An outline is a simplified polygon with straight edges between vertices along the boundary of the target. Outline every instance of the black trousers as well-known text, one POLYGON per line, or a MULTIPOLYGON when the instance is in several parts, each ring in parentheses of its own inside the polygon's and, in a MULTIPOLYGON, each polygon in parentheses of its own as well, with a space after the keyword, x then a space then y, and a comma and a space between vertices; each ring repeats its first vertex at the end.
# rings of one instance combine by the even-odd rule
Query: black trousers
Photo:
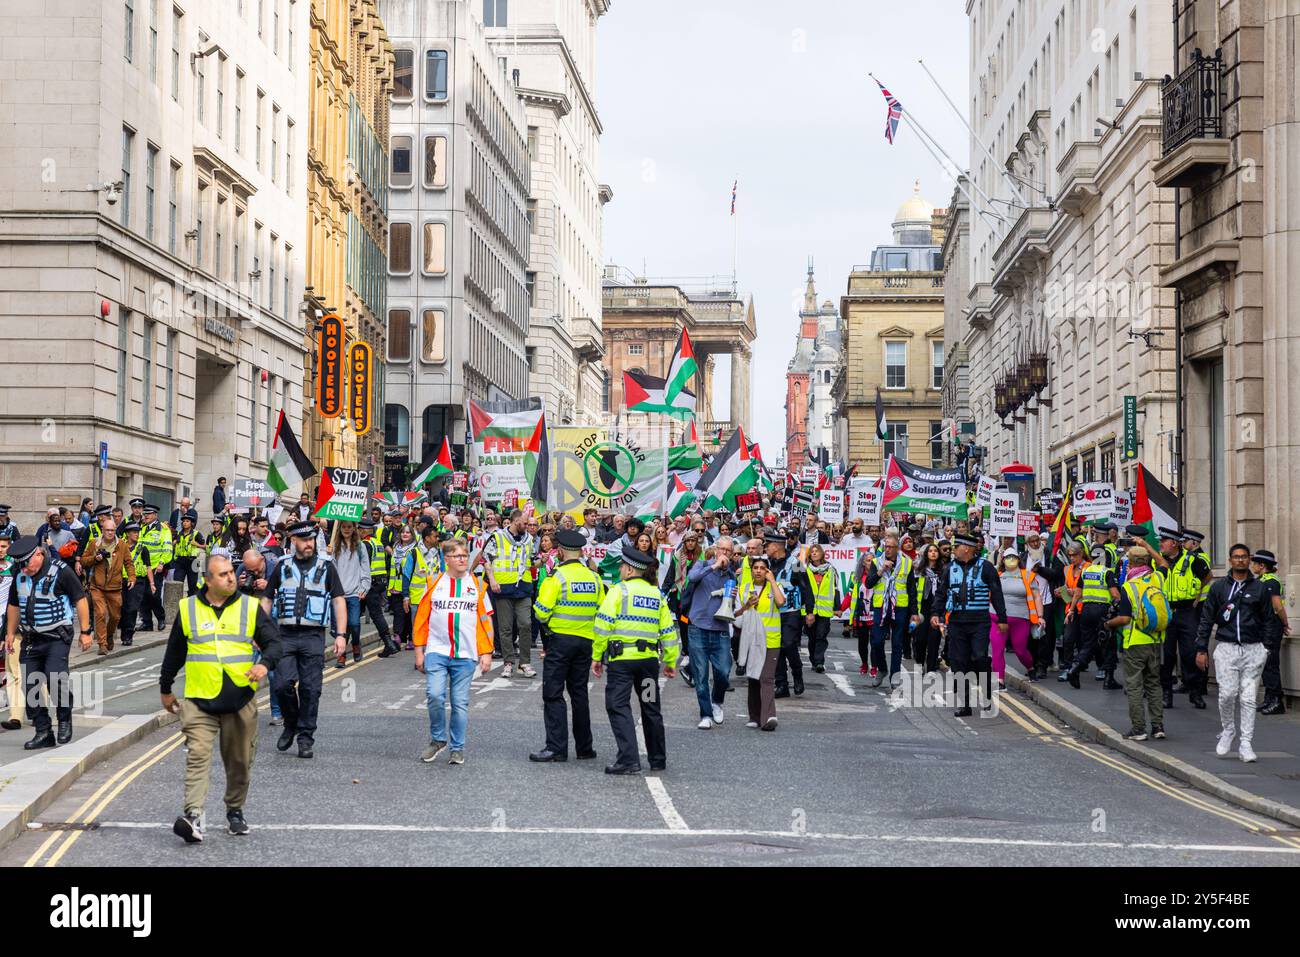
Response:
POLYGON ((178 557, 173 559, 169 567, 174 580, 184 582, 186 586, 185 591, 186 596, 194 594, 197 589, 197 573, 193 570, 193 557, 178 557))
POLYGON ((43 702, 43 694, 54 704, 57 720, 61 723, 70 723, 72 719, 73 699, 69 668, 69 657, 73 634, 73 627, 69 625, 47 634, 28 634, 23 636, 19 657, 22 667, 26 717, 40 734, 51 729, 49 709, 43 702))
POLYGON ((405 610, 402 595, 398 593, 388 595, 389 609, 393 616, 392 635, 399 642, 406 642, 412 639, 413 616, 405 610))
POLYGON ((558 754, 568 754, 568 719, 564 693, 567 688, 573 711, 572 721, 574 744, 579 755, 593 752, 587 683, 592 661, 592 644, 590 640, 560 633, 549 633, 542 672, 542 692, 546 740, 546 749, 558 754))
POLYGON ((143 624, 147 630, 149 623, 149 613, 146 604, 150 597, 148 580, 143 576, 138 576, 133 587, 124 586, 123 607, 120 626, 122 643, 131 642, 135 633, 138 616, 143 615, 143 624))
POLYGON ((1200 670, 1195 663, 1196 638, 1200 617, 1200 609, 1192 605, 1173 607, 1170 624, 1165 635, 1161 671, 1161 683, 1164 690, 1171 690, 1174 686, 1174 673, 1176 663, 1180 667, 1183 682, 1190 692, 1205 695, 1208 673, 1200 670))
POLYGON ((157 623, 157 630, 163 630, 165 625, 165 611, 163 605, 163 584, 165 580, 165 565, 160 570, 155 570, 156 591, 150 593, 146 582, 142 607, 144 611, 143 623, 148 626, 151 612, 157 623))
POLYGON ((302 629, 281 626, 283 654, 275 669, 275 680, 273 690, 278 699, 285 728, 296 732, 299 741, 313 742, 317 724, 319 702, 323 681, 325 629, 316 628, 302 629))
POLYGON ((913 652, 913 660, 927 672, 937 671, 939 656, 941 637, 939 630, 930 626, 929 617, 923 615, 920 623, 912 634, 913 652))
POLYGON ((990 636, 991 618, 987 615, 958 619, 955 615, 950 617, 947 630, 949 662, 955 674, 958 707, 969 707, 971 685, 986 689, 990 688, 992 664, 990 652, 990 636))
POLYGON ((1282 636, 1279 630, 1278 632, 1265 638, 1264 643, 1267 650, 1267 656, 1262 675, 1262 682, 1267 697, 1282 697, 1283 691, 1280 670, 1280 651, 1282 636))
POLYGON ((871 638, 872 626, 870 618, 853 626, 852 630, 858 646, 858 653, 861 663, 869 667, 871 663, 871 638))
POLYGON ((660 706, 660 696, 658 680, 659 662, 657 658, 613 660, 606 667, 605 705, 617 748, 616 765, 640 767, 634 720, 630 703, 633 696, 638 698, 647 754, 652 768, 662 767, 666 761, 666 741, 660 706))
POLYGON ((791 612, 780 615, 781 625, 781 643, 774 681, 775 687, 778 692, 786 690, 788 686, 787 663, 789 668, 789 672, 795 680, 802 681, 802 662, 800 656, 800 650, 805 617, 803 612, 791 612))
POLYGON ((1072 662, 1072 667, 1083 671, 1094 657, 1102 664, 1104 670, 1114 670, 1115 655, 1112 641, 1109 659, 1104 646, 1109 640, 1109 632, 1103 627, 1108 605, 1098 602, 1086 602, 1071 618, 1066 627, 1064 658, 1072 662))
POLYGON ((367 594, 364 605, 367 614, 379 633, 381 639, 385 644, 392 638, 384 607, 388 583, 387 576, 372 577, 371 586, 367 594))
POLYGON ((828 637, 832 618, 818 615, 811 626, 805 624, 804 629, 807 636, 810 663, 814 668, 820 665, 824 666, 825 654, 829 642, 828 637))

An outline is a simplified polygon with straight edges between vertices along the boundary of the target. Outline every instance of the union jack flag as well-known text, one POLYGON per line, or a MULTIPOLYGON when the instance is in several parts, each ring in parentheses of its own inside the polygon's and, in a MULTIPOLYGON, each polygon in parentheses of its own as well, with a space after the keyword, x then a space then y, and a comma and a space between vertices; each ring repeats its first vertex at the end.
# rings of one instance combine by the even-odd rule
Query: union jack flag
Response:
POLYGON ((733 182, 733 188, 731 200, 731 208, 730 212, 733 217, 735 215, 736 199, 737 194, 738 180, 733 182))
POLYGON ((885 138, 889 144, 893 144, 895 135, 902 115, 903 109, 899 100, 892 95, 877 79, 877 84, 886 100, 888 109, 885 130, 885 138))

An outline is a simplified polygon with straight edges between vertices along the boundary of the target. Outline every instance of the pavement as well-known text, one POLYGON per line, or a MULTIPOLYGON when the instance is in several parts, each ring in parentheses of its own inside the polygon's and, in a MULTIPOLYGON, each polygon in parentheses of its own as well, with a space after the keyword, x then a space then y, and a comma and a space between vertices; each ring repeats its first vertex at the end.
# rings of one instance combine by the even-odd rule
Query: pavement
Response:
POLYGON ((1030 682, 1010 664, 1007 671, 1009 685, 1073 728, 1089 737, 1196 787, 1248 809, 1300 827, 1300 716, 1294 709, 1277 716, 1256 715, 1253 744, 1259 761, 1248 765, 1240 760, 1235 748, 1227 757, 1218 757, 1214 749, 1221 729, 1217 690, 1212 684, 1203 710, 1193 708, 1186 695, 1175 695, 1175 707, 1165 710, 1164 723, 1168 738, 1134 743, 1121 737, 1130 727, 1126 693, 1121 690, 1104 691, 1094 671, 1082 676, 1080 690, 1058 681, 1052 671, 1045 680, 1030 682))
POLYGON ((0 865, 158 866, 291 864, 325 866, 456 864, 818 865, 841 864, 1135 866, 1294 866, 1300 863, 1300 839, 1283 823, 1219 799, 1074 731, 1012 686, 983 717, 957 719, 951 706, 889 697, 859 674, 855 643, 834 636, 825 675, 805 670, 806 694, 778 701, 779 728, 772 734, 745 728, 744 684, 727 698, 724 725, 701 732, 695 693, 679 679, 662 680, 669 767, 663 772, 614 779, 601 772, 615 752, 603 705, 603 679, 590 682, 597 760, 538 766, 526 757, 543 743, 540 678, 501 678, 499 661, 473 684, 465 765, 423 764, 417 758, 429 738, 423 676, 413 672, 411 653, 327 669, 314 760, 270 748, 276 732, 262 713, 262 744, 245 813, 254 833, 237 839, 222 830, 222 769, 214 765, 207 809, 208 837, 202 845, 185 845, 169 831, 182 797, 183 743, 174 726, 157 728, 87 771, 27 820, 25 829, 0 852, 0 865))

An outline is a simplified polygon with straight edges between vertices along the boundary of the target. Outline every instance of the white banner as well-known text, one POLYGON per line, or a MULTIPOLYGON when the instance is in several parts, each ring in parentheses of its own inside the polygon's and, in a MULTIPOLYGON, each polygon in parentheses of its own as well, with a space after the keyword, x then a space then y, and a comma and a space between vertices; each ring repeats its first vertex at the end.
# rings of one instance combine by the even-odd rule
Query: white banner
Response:
POLYGON ((824 490, 820 494, 819 519, 831 523, 838 523, 842 521, 844 509, 844 493, 840 491, 824 490))
POLYGON ((1109 517, 1115 506, 1115 489, 1111 483, 1101 482, 1092 482, 1076 486, 1072 494, 1071 510, 1074 514, 1087 519, 1104 518, 1109 517))
POLYGON ((1017 535, 1017 514, 1019 502, 1017 496, 994 493, 991 498, 990 509, 990 516, 987 528, 988 535, 995 537, 1017 535))
POLYGON ((867 525, 880 524, 880 515, 883 496, 883 490, 875 487, 854 485, 849 491, 849 506, 848 511, 850 519, 860 519, 867 525))
POLYGON ((1115 493, 1113 506, 1110 515, 1111 521, 1122 526, 1131 523, 1132 507, 1132 494, 1126 491, 1115 493))

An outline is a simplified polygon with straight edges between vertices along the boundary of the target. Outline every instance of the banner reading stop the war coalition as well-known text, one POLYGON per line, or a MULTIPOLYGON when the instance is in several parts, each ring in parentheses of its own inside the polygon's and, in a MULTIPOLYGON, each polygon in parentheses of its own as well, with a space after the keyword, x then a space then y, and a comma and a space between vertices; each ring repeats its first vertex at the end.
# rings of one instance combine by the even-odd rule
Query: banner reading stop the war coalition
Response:
POLYGON ((884 511, 915 512, 944 517, 967 517, 966 486, 962 468, 941 469, 923 468, 891 456, 883 481, 884 491, 882 507, 884 511))

